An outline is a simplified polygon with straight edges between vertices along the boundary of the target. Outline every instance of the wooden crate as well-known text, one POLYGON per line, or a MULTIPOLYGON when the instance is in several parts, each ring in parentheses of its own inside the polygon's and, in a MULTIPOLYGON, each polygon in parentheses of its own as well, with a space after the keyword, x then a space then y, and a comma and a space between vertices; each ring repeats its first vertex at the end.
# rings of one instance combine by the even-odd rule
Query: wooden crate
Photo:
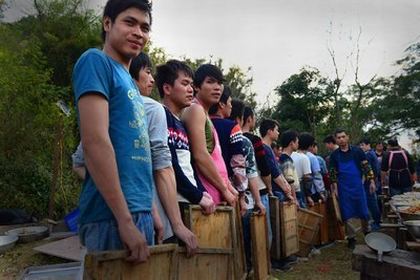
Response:
POLYGON ((247 272, 245 252, 243 233, 242 216, 241 218, 239 203, 237 203, 235 209, 235 220, 236 236, 237 236, 236 240, 236 244, 233 251, 234 257, 234 267, 235 279, 245 280, 247 276, 247 272))
POLYGON ((270 197, 270 214, 272 229, 273 236, 273 240, 271 248, 271 256, 275 259, 280 259, 294 254, 298 252, 299 250, 298 221, 297 218, 297 207, 295 204, 283 203, 279 201, 277 197, 270 197))
POLYGON ((218 206, 215 213, 208 215, 203 214, 200 206, 188 204, 186 205, 182 205, 182 214, 185 225, 197 236, 199 249, 228 249, 231 253, 233 268, 234 279, 246 279, 246 265, 243 240, 242 222, 241 221, 240 213, 233 208, 228 206, 218 206))
POLYGON ((306 256, 311 252, 311 247, 315 244, 317 240, 316 240, 320 225, 322 221, 322 216, 315 212, 305 209, 300 208, 298 211, 298 220, 299 242, 299 249, 298 256, 306 256))
POLYGON ((231 250, 225 249, 199 249, 195 255, 189 258, 187 257, 185 248, 179 248, 178 252, 177 275, 176 279, 181 280, 188 279, 207 280, 224 279, 231 280, 236 279, 233 277, 232 260, 232 255, 231 250))
POLYGON ((128 255, 128 251, 106 251, 94 253, 90 253, 85 256, 84 273, 84 279, 93 280, 111 280, 115 279, 122 280, 132 280, 136 279, 149 280, 176 280, 176 264, 177 260, 176 255, 177 244, 168 244, 150 247, 150 256, 147 262, 138 264, 134 264, 125 260, 128 255))
POLYGON ((267 221, 265 215, 259 215, 255 213, 251 215, 251 231, 252 253, 252 260, 254 271, 254 280, 265 280, 269 278, 271 264, 270 260, 269 245, 268 238, 267 221))
POLYGON ((204 215, 200 206, 190 204, 183 207, 183 219, 186 226, 197 236, 199 248, 204 248, 233 249, 236 243, 236 231, 234 211, 232 207, 224 206, 219 206, 216 208, 216 212, 210 215, 204 215))
POLYGON ((332 197, 330 196, 327 201, 327 217, 329 222, 328 225, 328 235, 329 241, 342 240, 346 239, 345 238, 345 230, 344 226, 341 221, 339 221, 337 217, 336 210, 334 207, 334 202, 332 197))
POLYGON ((317 234, 316 241, 315 245, 321 245, 325 244, 329 242, 329 225, 327 215, 327 205, 324 203, 314 203, 316 204, 308 209, 319 214, 323 217, 319 230, 317 234))

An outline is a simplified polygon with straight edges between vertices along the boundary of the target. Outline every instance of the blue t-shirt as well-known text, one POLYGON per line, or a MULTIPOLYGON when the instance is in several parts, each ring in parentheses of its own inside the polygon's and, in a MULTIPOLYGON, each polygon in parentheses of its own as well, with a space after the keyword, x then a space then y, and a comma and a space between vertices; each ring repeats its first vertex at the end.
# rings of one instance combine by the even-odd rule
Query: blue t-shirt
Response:
MULTIPOLYGON (((76 104, 81 96, 90 92, 100 94, 107 99, 109 107, 109 133, 115 154, 121 188, 131 213, 151 210, 153 194, 152 167, 149 139, 147 129, 147 121, 143 102, 136 85, 128 72, 121 64, 109 57, 101 51, 96 49, 89 49, 78 60, 73 71, 73 86, 76 104)), ((80 198, 80 220, 81 224, 113 219, 113 215, 97 188, 91 176, 87 172, 80 198)))

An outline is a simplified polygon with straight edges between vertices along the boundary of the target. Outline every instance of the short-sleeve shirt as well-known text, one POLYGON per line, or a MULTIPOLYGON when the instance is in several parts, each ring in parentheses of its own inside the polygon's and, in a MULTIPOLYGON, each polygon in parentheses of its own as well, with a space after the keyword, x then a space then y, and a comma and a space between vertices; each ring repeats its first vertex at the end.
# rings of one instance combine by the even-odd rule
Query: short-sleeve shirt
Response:
MULTIPOLYGON (((123 193, 130 212, 135 213, 142 211, 151 211, 153 194, 152 164, 146 117, 143 101, 136 86, 129 73, 122 65, 98 49, 88 49, 78 60, 73 71, 73 86, 76 105, 82 96, 89 92, 101 95, 108 101, 109 111, 109 135, 114 149, 121 189, 123 193)), ((88 171, 87 172, 80 198, 79 206, 80 212, 80 223, 83 224, 105 220, 113 219, 114 216, 103 198, 88 171)))
POLYGON ((312 174, 310 161, 309 159, 305 154, 296 152, 291 153, 291 157, 293 160, 296 170, 298 176, 300 181, 302 180, 304 175, 307 174, 312 174))

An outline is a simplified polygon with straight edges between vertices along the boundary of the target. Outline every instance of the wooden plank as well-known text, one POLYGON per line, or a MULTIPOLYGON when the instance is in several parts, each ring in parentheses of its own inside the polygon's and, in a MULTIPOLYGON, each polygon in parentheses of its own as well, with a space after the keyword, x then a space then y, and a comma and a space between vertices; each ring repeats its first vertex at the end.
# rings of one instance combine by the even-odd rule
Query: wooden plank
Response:
POLYGON ((364 279, 371 279, 392 280, 396 279, 413 280, 418 280, 420 273, 420 254, 397 249, 391 253, 383 257, 383 263, 378 263, 376 254, 365 245, 357 245, 352 255, 352 266, 353 270, 360 271, 364 279))
POLYGON ((235 224, 234 228, 236 229, 236 243, 234 244, 234 248, 233 252, 234 254, 233 258, 234 264, 234 279, 245 280, 247 276, 247 272, 245 252, 243 233, 242 216, 241 218, 239 202, 234 209, 235 217, 235 224))
POLYGON ((333 194, 331 195, 332 199, 332 203, 335 215, 336 218, 338 223, 343 224, 342 217, 341 218, 341 213, 339 205, 339 202, 335 194, 333 194))
POLYGON ((281 241, 281 245, 282 249, 281 256, 286 257, 290 256, 298 252, 299 250, 298 222, 297 219, 297 205, 285 202, 281 202, 280 205, 281 212, 280 210, 281 235, 282 236, 281 241))
POLYGON ((186 226, 197 236, 198 242, 198 246, 201 248, 233 248, 235 242, 236 236, 233 207, 218 206, 215 213, 208 215, 203 214, 200 206, 194 205, 190 205, 184 210, 185 220, 187 221, 186 226))
POLYGON ((113 279, 130 280, 138 279, 151 280, 175 280, 177 275, 176 270, 176 264, 177 260, 176 253, 177 244, 165 244, 167 245, 151 246, 150 249, 150 256, 147 262, 136 264, 129 262, 125 260, 128 254, 128 251, 109 251, 90 253, 86 255, 84 267, 84 279, 101 280, 113 279))
POLYGON ((49 243, 33 248, 35 251, 65 259, 76 261, 81 261, 82 259, 81 254, 82 256, 82 247, 79 240, 79 236, 73 236, 68 238, 56 241, 49 243))
POLYGON ((176 279, 182 280, 185 279, 211 280, 218 279, 228 279, 226 280, 236 279, 232 277, 232 265, 231 250, 225 249, 199 249, 195 255, 187 259, 185 248, 178 248, 177 276, 176 279))
POLYGON ((315 212, 305 209, 300 208, 298 211, 298 220, 299 242, 299 251, 297 254, 300 256, 307 256, 309 253, 313 244, 315 243, 320 224, 322 220, 322 216, 315 212))
POLYGON ((278 198, 271 196, 269 197, 270 213, 270 217, 272 232, 272 237, 271 253, 271 257, 277 260, 281 259, 282 257, 281 244, 281 233, 280 212, 280 204, 278 198))
MULTIPOLYGON (((267 223, 265 215, 258 215, 257 213, 253 213, 251 217, 251 235, 252 253, 252 257, 254 272, 254 280, 264 280, 268 279, 270 272, 270 257, 268 240, 268 236, 267 223)), ((221 277, 217 279, 222 279, 221 277)))

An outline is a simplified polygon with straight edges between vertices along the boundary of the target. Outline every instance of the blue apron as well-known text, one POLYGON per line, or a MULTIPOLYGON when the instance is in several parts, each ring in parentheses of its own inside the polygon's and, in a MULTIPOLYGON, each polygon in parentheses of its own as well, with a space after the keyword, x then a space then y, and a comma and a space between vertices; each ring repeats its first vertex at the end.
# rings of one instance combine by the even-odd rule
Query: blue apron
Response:
POLYGON ((368 220, 369 218, 366 195, 362 181, 361 170, 358 168, 354 159, 347 161, 342 161, 339 154, 338 167, 338 194, 341 213, 343 222, 351 218, 358 218, 368 220))

